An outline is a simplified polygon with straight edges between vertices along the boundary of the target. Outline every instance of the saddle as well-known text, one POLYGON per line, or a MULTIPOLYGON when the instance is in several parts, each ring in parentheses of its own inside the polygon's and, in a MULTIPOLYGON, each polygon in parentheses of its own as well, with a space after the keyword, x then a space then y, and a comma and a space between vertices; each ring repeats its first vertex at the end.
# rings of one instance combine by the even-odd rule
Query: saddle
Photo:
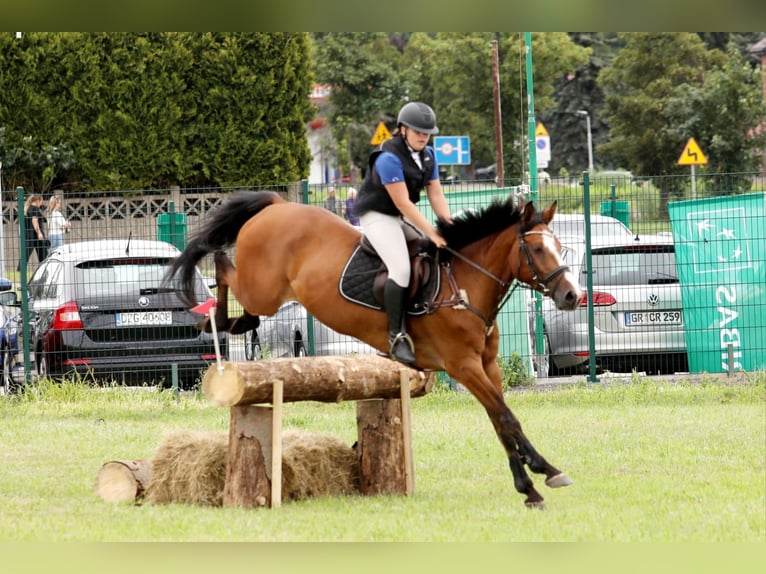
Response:
MULTIPOLYGON (((387 269, 366 236, 362 236, 359 244, 352 253, 344 268, 340 279, 339 290, 342 296, 350 301, 379 310, 383 310, 383 293, 388 274, 387 269)), ((411 265, 410 282, 408 288, 408 313, 414 315, 427 313, 427 303, 433 299, 439 291, 440 283, 440 275, 438 271, 438 251, 433 243, 426 238, 418 237, 407 242, 411 265)))

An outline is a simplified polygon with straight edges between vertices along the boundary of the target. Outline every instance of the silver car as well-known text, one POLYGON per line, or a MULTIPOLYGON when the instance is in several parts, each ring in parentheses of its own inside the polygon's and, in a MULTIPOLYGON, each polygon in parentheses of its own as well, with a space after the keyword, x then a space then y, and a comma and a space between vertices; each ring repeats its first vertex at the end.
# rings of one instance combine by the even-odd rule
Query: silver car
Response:
POLYGON ((276 314, 269 317, 262 317, 258 329, 245 333, 245 356, 250 360, 266 356, 274 358, 283 357, 298 357, 310 355, 374 354, 378 351, 355 338, 334 331, 313 317, 313 333, 309 333, 306 309, 295 300, 282 305, 276 314))
MULTIPOLYGON (((669 234, 632 236, 593 236, 591 243, 595 352, 598 371, 627 372, 634 370, 650 373, 684 372, 688 370, 680 288, 672 239, 669 234)), ((580 308, 573 312, 560 312, 547 300, 543 301, 544 353, 535 362, 539 376, 569 374, 587 369, 589 357, 588 307, 585 296, 580 308)), ((563 252, 565 261, 576 275, 585 292, 588 276, 585 241, 570 237, 564 239, 563 252)), ((535 320, 531 320, 533 336, 535 320)))

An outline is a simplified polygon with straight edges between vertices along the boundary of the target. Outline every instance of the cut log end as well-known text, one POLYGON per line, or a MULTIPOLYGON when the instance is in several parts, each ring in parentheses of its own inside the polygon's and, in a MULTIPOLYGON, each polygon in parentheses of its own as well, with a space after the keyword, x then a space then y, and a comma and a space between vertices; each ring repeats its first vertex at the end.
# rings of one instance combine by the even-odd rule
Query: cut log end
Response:
POLYGON ((110 461, 102 465, 96 477, 94 488, 95 494, 105 501, 114 503, 135 502, 142 498, 150 475, 151 460, 140 460, 138 461, 110 461))
POLYGON ((230 406, 235 404, 242 398, 245 388, 244 382, 239 372, 234 363, 226 361, 224 361, 220 370, 217 363, 210 366, 204 376, 202 382, 203 393, 210 402, 212 404, 216 406, 230 406))

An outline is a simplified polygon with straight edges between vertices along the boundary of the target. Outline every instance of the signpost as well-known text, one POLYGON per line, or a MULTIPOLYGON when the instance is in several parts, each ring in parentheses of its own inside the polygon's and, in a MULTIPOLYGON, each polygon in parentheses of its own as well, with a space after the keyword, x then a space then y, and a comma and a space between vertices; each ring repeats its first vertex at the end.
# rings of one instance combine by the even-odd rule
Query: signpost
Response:
POLYGON ((383 122, 380 122, 378 125, 370 143, 376 146, 381 144, 392 137, 391 133, 383 122))
POLYGON ((542 123, 538 123, 536 128, 535 135, 536 154, 537 162, 537 168, 544 169, 548 167, 551 158, 550 143, 550 139, 549 134, 542 123))
POLYGON ((434 138, 434 147, 437 163, 441 165, 467 165, 471 163, 470 144, 470 138, 467 136, 440 136, 434 138))
POLYGON ((678 161, 678 165, 683 166, 691 166, 691 193, 692 199, 696 199, 696 189, 695 166, 698 165, 706 165, 708 161, 707 158, 701 150, 694 138, 690 138, 687 143, 678 161))

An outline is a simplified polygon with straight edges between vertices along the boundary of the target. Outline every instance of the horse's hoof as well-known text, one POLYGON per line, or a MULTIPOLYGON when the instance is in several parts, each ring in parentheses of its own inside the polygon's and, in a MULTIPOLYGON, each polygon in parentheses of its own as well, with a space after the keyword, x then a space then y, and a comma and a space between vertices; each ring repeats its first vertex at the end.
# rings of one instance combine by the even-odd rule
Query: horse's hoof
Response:
POLYGON ((544 501, 545 500, 534 501, 526 500, 525 503, 526 507, 530 509, 542 510, 546 510, 546 505, 544 501))
POLYGON ((574 482, 567 475, 563 473, 558 474, 545 480, 546 485, 551 488, 558 488, 568 486, 574 482))

